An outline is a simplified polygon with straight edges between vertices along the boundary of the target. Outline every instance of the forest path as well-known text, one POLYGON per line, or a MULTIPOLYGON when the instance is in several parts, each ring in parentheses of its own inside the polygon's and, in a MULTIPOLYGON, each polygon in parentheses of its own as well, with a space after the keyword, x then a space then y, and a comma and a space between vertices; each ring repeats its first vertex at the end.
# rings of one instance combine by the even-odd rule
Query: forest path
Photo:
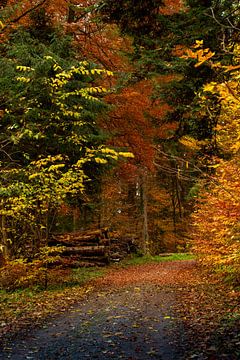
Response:
MULTIPOLYGON (((217 355, 217 349, 210 343, 203 345, 208 347, 203 351, 200 343, 196 352, 192 344, 197 342, 197 336, 189 337, 189 333, 186 329, 186 324, 182 316, 183 297, 186 291, 191 294, 196 286, 201 286, 203 281, 197 270, 194 260, 181 261, 141 265, 114 271, 102 278, 94 281, 94 291, 82 301, 74 306, 68 311, 44 323, 41 329, 31 330, 28 335, 11 342, 2 354, 0 351, 0 359, 35 359, 40 360, 67 359, 71 360, 84 359, 114 359, 137 360, 160 359, 164 360, 193 359, 236 359, 231 355, 223 354, 223 357, 217 355)), ((197 323, 194 330, 198 332, 197 323)))

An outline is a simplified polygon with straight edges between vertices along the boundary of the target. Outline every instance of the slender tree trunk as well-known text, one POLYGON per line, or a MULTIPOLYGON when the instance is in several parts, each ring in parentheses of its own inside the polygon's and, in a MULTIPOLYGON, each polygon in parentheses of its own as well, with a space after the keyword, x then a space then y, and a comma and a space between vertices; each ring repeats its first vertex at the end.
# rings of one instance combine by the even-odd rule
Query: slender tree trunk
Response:
POLYGON ((175 195, 175 182, 173 178, 172 179, 172 191, 171 198, 172 202, 173 214, 173 221, 174 231, 176 234, 176 210, 175 195))
POLYGON ((142 209, 143 221, 142 240, 142 250, 144 255, 149 255, 150 253, 149 240, 148 221, 147 199, 146 186, 146 176, 144 173, 141 178, 141 185, 142 209))
POLYGON ((1 226, 2 240, 1 249, 0 249, 4 260, 7 259, 8 259, 9 255, 8 243, 6 227, 6 219, 4 215, 2 215, 1 218, 1 226))
POLYGON ((182 215, 182 206, 180 194, 180 190, 179 188, 180 186, 179 181, 180 180, 176 179, 176 192, 178 205, 179 211, 179 216, 180 218, 184 217, 182 215))

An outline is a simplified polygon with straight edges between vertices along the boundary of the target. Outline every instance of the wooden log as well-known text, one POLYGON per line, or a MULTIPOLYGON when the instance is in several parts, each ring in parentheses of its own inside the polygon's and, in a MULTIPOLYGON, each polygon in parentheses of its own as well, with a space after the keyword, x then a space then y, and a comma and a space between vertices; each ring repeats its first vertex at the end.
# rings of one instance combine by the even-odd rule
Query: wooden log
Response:
POLYGON ((105 246, 83 246, 81 247, 69 247, 65 249, 62 253, 64 255, 72 255, 76 254, 83 255, 91 255, 95 254, 97 255, 104 254, 108 251, 107 250, 105 246))
POLYGON ((59 266, 67 267, 96 266, 103 266, 109 263, 109 258, 110 240, 108 236, 108 229, 106 228, 93 230, 72 232, 71 233, 53 234, 50 239, 48 243, 49 246, 57 246, 57 245, 65 247, 64 251, 60 253, 61 258, 59 266), (78 265, 80 261, 82 265, 78 265))
POLYGON ((100 237, 93 235, 95 236, 85 235, 81 235, 77 234, 73 235, 65 234, 67 235, 52 235, 52 240, 59 241, 57 242, 65 241, 63 242, 80 241, 78 242, 85 241, 91 241, 95 242, 100 241, 100 237))
POLYGON ((108 238, 108 231, 105 227, 104 229, 91 230, 85 231, 77 231, 68 233, 52 234, 53 237, 61 238, 68 238, 68 239, 72 238, 81 237, 85 237, 85 236, 93 238, 95 237, 108 238))
POLYGON ((87 240, 81 240, 81 241, 73 239, 69 240, 63 239, 51 239, 48 243, 49 246, 58 246, 56 245, 69 247, 80 246, 96 246, 102 243, 101 242, 101 241, 93 239, 87 240))
POLYGON ((86 254, 72 254, 70 255, 62 255, 61 258, 66 259, 68 259, 67 258, 76 260, 83 259, 88 259, 92 261, 103 261, 108 258, 108 254, 101 254, 97 255, 93 254, 89 254, 85 255, 86 254))
MULTIPOLYGON (((75 262, 67 264, 66 268, 73 268, 90 267, 102 267, 106 266, 106 264, 102 262, 97 262, 81 261, 75 261, 75 262)), ((64 268, 64 263, 63 266, 64 268)))
POLYGON ((94 244, 98 244, 101 242, 107 241, 108 237, 107 233, 107 229, 99 229, 94 231, 78 232, 69 233, 61 234, 53 234, 49 242, 49 246, 63 245, 68 246, 73 246, 77 243, 81 244, 84 243, 88 245, 94 244))
POLYGON ((97 262, 108 263, 109 261, 109 257, 107 255, 95 256, 91 256, 77 255, 79 256, 73 255, 75 256, 70 256, 62 257, 63 261, 65 259, 69 259, 69 261, 82 261, 97 262))

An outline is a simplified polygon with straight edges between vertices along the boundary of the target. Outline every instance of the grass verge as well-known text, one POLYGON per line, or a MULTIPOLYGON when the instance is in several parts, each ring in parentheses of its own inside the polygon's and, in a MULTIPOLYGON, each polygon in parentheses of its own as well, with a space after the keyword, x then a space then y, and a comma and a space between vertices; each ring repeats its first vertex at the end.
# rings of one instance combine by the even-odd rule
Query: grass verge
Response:
MULTIPOLYGON (((43 289, 42 286, 34 286, 30 288, 19 289, 12 291, 0 290, 0 335, 5 335, 9 332, 13 333, 25 327, 40 323, 47 317, 67 310, 75 303, 85 297, 87 293, 91 292, 94 288, 90 281, 104 275, 108 270, 108 268, 90 267, 92 268, 85 268, 73 269, 69 274, 69 271, 59 273, 59 277, 55 270, 56 282, 50 283, 47 289, 43 289)), ((50 273, 48 277, 52 277, 50 273)))
POLYGON ((169 261, 177 261, 192 260, 196 258, 196 256, 192 254, 188 253, 174 253, 172 254, 165 254, 153 256, 133 256, 130 258, 125 260, 120 263, 119 264, 120 267, 125 267, 137 265, 143 265, 149 263, 157 263, 169 261))

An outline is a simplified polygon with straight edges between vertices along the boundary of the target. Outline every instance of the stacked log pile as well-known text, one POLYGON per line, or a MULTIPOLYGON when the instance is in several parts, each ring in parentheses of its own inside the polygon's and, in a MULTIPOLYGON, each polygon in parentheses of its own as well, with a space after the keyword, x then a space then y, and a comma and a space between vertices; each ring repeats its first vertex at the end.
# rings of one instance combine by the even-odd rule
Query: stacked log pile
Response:
POLYGON ((132 253, 136 253, 138 249, 137 245, 138 241, 137 237, 133 235, 131 235, 125 234, 124 236, 113 232, 112 234, 111 232, 111 239, 109 251, 109 257, 111 262, 119 262, 128 256, 132 253))
POLYGON ((109 263, 110 260, 109 255, 110 241, 108 237, 108 231, 105 227, 104 229, 91 230, 82 232, 83 231, 71 232, 73 233, 56 234, 52 235, 51 239, 48 244, 50 246, 63 246, 65 250, 61 251, 62 264, 66 266, 75 267, 99 266, 103 266, 109 263))

